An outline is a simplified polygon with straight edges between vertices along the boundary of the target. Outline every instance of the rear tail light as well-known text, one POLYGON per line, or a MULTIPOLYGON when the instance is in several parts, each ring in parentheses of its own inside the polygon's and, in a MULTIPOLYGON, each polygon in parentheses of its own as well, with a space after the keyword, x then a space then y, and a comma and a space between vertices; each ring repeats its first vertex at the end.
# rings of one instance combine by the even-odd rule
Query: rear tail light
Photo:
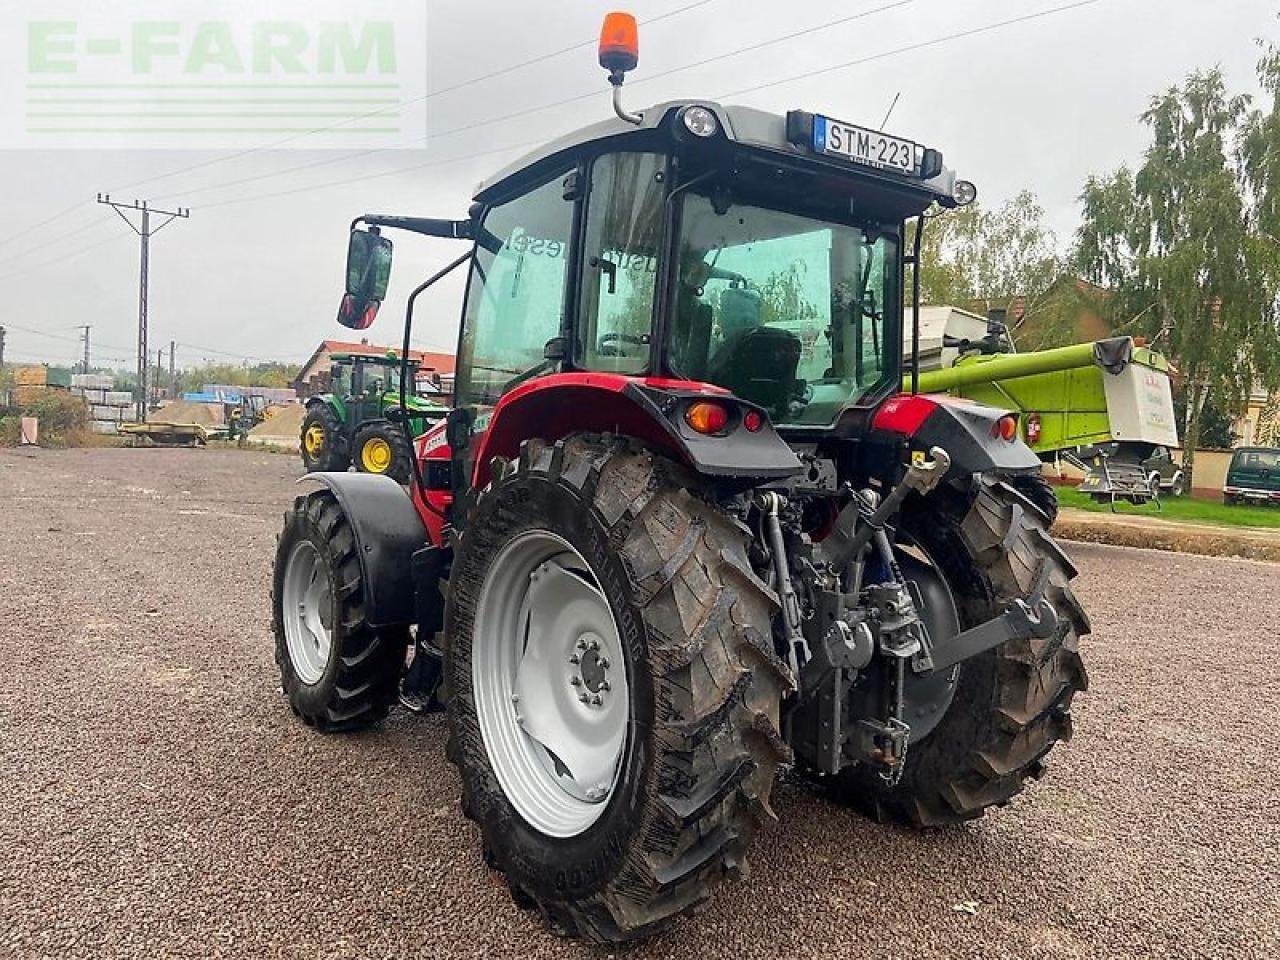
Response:
POLYGON ((764 421, 762 414, 754 410, 747 410, 743 417, 743 425, 748 432, 757 432, 762 428, 764 421))
POLYGON ((892 432, 908 436, 913 436, 938 406, 936 401, 926 396, 905 394, 892 397, 880 406, 874 415, 872 425, 874 429, 892 432))
POLYGON ((706 401, 699 401, 690 405, 685 412, 686 423, 695 431, 702 434, 709 435, 720 433, 724 430, 728 422, 728 411, 722 404, 706 401))
POLYGON ((1018 418, 1015 414, 1006 414, 995 421, 992 427, 992 436, 1011 443, 1017 436, 1018 418))

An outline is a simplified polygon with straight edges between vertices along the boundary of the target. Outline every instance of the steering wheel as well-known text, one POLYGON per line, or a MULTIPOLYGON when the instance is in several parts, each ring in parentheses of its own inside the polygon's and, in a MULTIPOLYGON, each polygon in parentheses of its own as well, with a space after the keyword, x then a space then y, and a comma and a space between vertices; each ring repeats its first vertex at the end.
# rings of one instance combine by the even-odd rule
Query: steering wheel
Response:
POLYGON ((603 334, 598 340, 597 349, 600 354, 606 356, 624 356, 628 354, 619 348, 618 344, 628 344, 647 347, 649 343, 648 337, 617 332, 603 334))

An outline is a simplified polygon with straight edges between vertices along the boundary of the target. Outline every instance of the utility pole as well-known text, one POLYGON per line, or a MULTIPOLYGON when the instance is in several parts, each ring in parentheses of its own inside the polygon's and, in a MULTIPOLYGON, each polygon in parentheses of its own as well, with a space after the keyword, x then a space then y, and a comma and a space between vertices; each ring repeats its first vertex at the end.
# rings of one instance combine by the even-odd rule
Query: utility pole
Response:
POLYGON ((98 203, 109 205, 140 238, 141 247, 140 264, 137 368, 136 415, 139 423, 146 420, 147 394, 147 379, 149 356, 147 340, 149 243, 151 236, 177 218, 188 218, 190 214, 189 208, 180 207, 175 211, 150 208, 147 201, 134 201, 130 204, 114 201, 106 194, 98 194, 98 203), (139 211, 141 215, 139 227, 123 210, 139 211), (151 217, 153 213, 167 218, 156 227, 151 227, 151 217))
POLYGON ((91 325, 82 325, 83 354, 82 367, 81 373, 88 374, 90 366, 90 337, 91 325))
POLYGON ((160 379, 163 368, 164 349, 160 347, 157 351, 156 376, 153 388, 153 397, 152 406, 158 406, 160 397, 160 379))
POLYGON ((0 371, 3 371, 4 365, 4 356, 5 342, 7 331, 3 326, 0 326, 0 371))
POLYGON ((171 339, 169 347, 169 378, 171 390, 171 399, 174 400, 178 399, 178 394, 175 361, 175 341, 171 339))

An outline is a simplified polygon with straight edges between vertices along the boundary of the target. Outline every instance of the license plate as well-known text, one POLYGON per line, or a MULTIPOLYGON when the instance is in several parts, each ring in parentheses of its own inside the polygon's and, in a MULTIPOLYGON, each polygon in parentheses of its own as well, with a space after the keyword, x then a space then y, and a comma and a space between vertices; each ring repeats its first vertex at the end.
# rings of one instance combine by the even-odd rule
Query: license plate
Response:
POLYGON ((908 175, 918 175, 921 150, 914 142, 818 115, 814 117, 813 147, 816 152, 823 153, 864 165, 908 175))

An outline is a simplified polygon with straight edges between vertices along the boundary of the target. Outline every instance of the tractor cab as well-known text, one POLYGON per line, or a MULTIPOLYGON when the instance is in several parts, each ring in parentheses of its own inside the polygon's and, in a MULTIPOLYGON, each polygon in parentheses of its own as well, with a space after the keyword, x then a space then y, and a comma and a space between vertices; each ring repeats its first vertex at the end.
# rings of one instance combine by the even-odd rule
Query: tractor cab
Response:
POLYGON ((799 109, 782 115, 706 101, 674 101, 618 116, 551 142, 480 185, 465 221, 366 215, 353 224, 346 294, 338 320, 357 326, 370 322, 384 291, 392 248, 381 232, 386 226, 471 240, 471 252, 454 263, 470 267, 458 348, 452 438, 458 492, 484 486, 492 457, 514 457, 523 423, 537 421, 556 439, 571 432, 620 426, 656 437, 708 476, 742 476, 764 461, 766 477, 802 469, 788 444, 864 433, 876 408, 900 387, 903 367, 904 276, 927 209, 971 202, 976 190, 943 166, 941 152, 906 139, 799 109), (709 394, 714 400, 691 419, 688 411, 709 394), (571 393, 573 418, 562 416, 571 393))

